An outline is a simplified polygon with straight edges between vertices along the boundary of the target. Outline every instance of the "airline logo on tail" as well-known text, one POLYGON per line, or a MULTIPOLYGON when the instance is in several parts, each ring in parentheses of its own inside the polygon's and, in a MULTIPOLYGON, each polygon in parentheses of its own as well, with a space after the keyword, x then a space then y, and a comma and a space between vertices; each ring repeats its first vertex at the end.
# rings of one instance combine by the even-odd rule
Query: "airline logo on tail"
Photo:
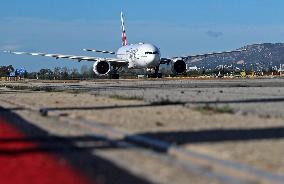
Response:
POLYGON ((127 45, 127 41, 125 27, 124 23, 123 12, 121 12, 121 22, 122 36, 122 45, 125 46, 127 45))

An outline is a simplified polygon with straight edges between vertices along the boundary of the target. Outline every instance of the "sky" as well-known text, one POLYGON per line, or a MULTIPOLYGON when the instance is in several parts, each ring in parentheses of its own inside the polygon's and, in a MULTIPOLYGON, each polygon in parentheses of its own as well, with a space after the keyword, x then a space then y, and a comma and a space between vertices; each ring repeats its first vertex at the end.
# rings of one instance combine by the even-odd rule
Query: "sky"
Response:
MULTIPOLYGON (((129 43, 147 42, 152 43, 161 49, 162 57, 184 56, 184 55, 236 49, 248 44, 270 42, 284 42, 284 0, 179 0, 145 0, 141 1, 133 0, 32 0, 25 1, 21 0, 2 0, 0 8, 0 50, 5 50, 54 53, 81 55, 94 55, 96 54, 83 52, 82 48, 91 48, 115 51, 121 46, 120 11, 124 11, 127 38, 129 43)), ((29 71, 36 71, 42 68, 50 68, 66 66, 70 68, 79 68, 85 64, 91 66, 92 62, 77 62, 66 60, 56 60, 52 58, 37 57, 0 53, 0 65, 13 65, 17 68, 23 67, 29 71)), ((98 55, 96 56, 109 57, 108 55, 98 55)))

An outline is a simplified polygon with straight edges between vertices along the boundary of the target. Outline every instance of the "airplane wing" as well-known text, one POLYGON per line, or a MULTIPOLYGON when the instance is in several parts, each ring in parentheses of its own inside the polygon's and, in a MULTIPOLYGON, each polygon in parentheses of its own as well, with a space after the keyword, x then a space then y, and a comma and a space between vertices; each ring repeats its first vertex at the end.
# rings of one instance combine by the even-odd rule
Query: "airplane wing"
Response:
POLYGON ((5 51, 3 52, 12 54, 21 55, 26 55, 39 56, 52 57, 58 59, 66 59, 77 60, 78 62, 85 61, 90 61, 94 62, 101 61, 107 61, 111 63, 122 63, 120 64, 126 63, 124 64, 128 63, 128 61, 114 58, 101 58, 97 57, 83 56, 69 55, 59 54, 55 54, 37 53, 21 52, 5 51))
POLYGON ((229 51, 219 52, 215 52, 203 54, 198 54, 186 56, 175 57, 171 58, 161 58, 160 64, 169 64, 169 63, 173 61, 171 60, 179 59, 186 60, 198 58, 205 58, 209 56, 220 55, 232 53, 239 53, 244 51, 248 51, 245 49, 241 49, 237 50, 229 51))
POLYGON ((220 55, 232 53, 239 53, 245 51, 246 51, 246 49, 243 49, 239 50, 227 51, 219 52, 215 52, 203 54, 199 54, 186 56, 178 57, 173 57, 175 58, 190 59, 199 58, 203 58, 204 56, 204 58, 209 56, 220 55))
POLYGON ((93 52, 101 53, 106 54, 110 54, 114 55, 116 53, 112 51, 99 50, 95 49, 83 49, 84 51, 93 52))
POLYGON ((161 58, 160 64, 168 64, 173 61, 172 60, 176 59, 180 59, 185 60, 197 58, 205 58, 209 56, 220 55, 232 53, 239 53, 245 51, 246 51, 246 49, 242 49, 240 50, 227 51, 221 52, 215 52, 204 54, 198 54, 186 56, 177 57, 169 58, 161 58))

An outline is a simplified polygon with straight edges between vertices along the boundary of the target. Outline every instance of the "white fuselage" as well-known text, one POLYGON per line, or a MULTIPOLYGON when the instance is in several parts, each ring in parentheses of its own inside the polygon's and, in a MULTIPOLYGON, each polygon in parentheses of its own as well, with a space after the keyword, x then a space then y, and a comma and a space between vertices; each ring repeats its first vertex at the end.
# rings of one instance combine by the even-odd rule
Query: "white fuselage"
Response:
POLYGON ((118 49, 117 54, 117 58, 120 59, 129 61, 128 68, 138 69, 145 68, 155 68, 159 66, 160 62, 161 54, 159 49, 155 46, 151 44, 148 44, 140 43, 138 44, 133 44, 124 46, 118 49))

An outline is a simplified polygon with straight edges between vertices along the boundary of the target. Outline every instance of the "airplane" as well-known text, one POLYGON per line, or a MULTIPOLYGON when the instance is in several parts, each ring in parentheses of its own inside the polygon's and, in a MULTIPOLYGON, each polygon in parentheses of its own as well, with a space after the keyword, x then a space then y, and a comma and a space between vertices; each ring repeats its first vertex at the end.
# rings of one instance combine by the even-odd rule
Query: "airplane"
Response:
POLYGON ((149 78, 161 78, 163 74, 159 72, 160 66, 165 65, 169 68, 172 73, 179 74, 186 72, 187 68, 186 61, 190 59, 208 57, 208 56, 225 54, 245 51, 243 50, 238 50, 222 52, 216 52, 204 54, 200 54, 187 56, 183 57, 163 58, 161 57, 161 53, 159 48, 153 44, 147 43, 128 44, 127 41, 123 12, 121 12, 121 16, 122 46, 116 52, 92 49, 83 49, 83 51, 100 53, 112 55, 116 55, 116 57, 102 58, 101 57, 85 56, 58 54, 35 53, 23 52, 5 51, 3 52, 19 55, 26 55, 39 56, 52 57, 58 59, 66 59, 77 60, 78 62, 85 61, 94 62, 93 66, 93 70, 95 74, 99 76, 103 76, 110 75, 110 78, 115 79, 119 79, 119 69, 125 68, 129 70, 134 69, 146 69, 149 78))

